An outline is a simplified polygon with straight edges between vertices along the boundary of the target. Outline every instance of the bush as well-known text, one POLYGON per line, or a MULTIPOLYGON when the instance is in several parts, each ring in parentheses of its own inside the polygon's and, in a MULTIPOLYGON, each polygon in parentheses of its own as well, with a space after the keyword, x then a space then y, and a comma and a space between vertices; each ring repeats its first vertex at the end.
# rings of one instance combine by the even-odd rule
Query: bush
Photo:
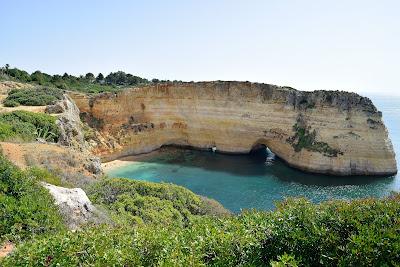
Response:
MULTIPOLYGON (((87 228, 77 232, 66 232, 48 237, 42 237, 37 240, 28 242, 18 248, 16 252, 2 262, 3 266, 24 266, 28 265, 67 266, 191 266, 266 266, 271 264, 275 266, 295 266, 299 265, 312 266, 393 266, 400 262, 400 195, 396 194, 389 198, 383 199, 366 199, 349 202, 343 201, 331 201, 316 205, 302 199, 289 199, 279 204, 276 211, 268 212, 248 211, 237 216, 219 218, 204 216, 194 216, 186 227, 180 227, 156 224, 141 225, 137 227, 105 227, 87 228)), ((143 183, 138 188, 147 186, 143 183)))
POLYGON ((31 167, 26 171, 29 176, 36 177, 37 179, 38 180, 43 181, 50 184, 58 186, 64 186, 64 184, 62 182, 60 177, 51 173, 50 171, 37 167, 31 167))
POLYGON ((201 198, 192 192, 182 187, 171 184, 152 183, 141 181, 115 178, 113 179, 105 179, 93 185, 87 192, 92 201, 109 209, 116 219, 121 222, 133 225, 140 223, 183 226, 188 224, 192 220, 194 215, 199 215, 212 214, 205 207, 201 198))
POLYGON ((20 105, 20 103, 14 100, 6 100, 8 99, 4 100, 3 105, 6 107, 16 107, 20 105))
POLYGON ((63 229, 62 219, 58 212, 58 208, 54 205, 54 201, 46 189, 39 185, 37 177, 26 172, 20 170, 9 162, 3 155, 0 155, 0 244, 5 240, 10 240, 16 242, 38 235, 57 231, 63 229))
POLYGON ((25 111, 12 111, 14 112, 0 114, 0 141, 14 140, 17 139, 25 141, 30 141, 34 140, 39 137, 52 142, 57 142, 59 134, 59 130, 56 124, 55 125, 56 118, 52 116, 45 114, 36 113, 25 111))
POLYGON ((14 89, 9 92, 7 97, 3 102, 4 105, 10 107, 18 105, 33 106, 38 106, 49 105, 62 98, 63 91, 57 88, 38 87, 34 89, 14 89))

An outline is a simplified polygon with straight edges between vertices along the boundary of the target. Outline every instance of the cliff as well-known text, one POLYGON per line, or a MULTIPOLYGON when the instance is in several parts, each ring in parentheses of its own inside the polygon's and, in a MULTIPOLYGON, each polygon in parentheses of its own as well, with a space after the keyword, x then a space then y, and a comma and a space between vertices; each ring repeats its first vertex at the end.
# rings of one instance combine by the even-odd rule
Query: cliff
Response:
POLYGON ((305 92, 286 87, 264 84, 244 82, 201 82, 197 83, 170 83, 147 86, 125 90, 117 94, 105 94, 94 96, 72 93, 70 94, 81 111, 81 118, 98 131, 97 142, 93 147, 93 152, 107 161, 122 156, 148 152, 169 144, 189 146, 202 149, 208 149, 215 146, 217 151, 231 153, 247 153, 259 145, 265 145, 291 166, 306 171, 339 175, 382 175, 395 174, 397 170, 394 152, 380 113, 369 99, 353 93, 334 91, 323 91, 305 92))

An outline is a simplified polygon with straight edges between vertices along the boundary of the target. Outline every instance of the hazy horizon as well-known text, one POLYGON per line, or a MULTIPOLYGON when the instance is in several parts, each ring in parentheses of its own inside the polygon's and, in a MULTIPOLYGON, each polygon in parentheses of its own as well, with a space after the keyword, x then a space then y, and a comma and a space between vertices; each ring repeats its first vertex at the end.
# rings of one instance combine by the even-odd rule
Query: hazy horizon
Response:
POLYGON ((0 45, 0 65, 6 64, 32 72, 38 70, 51 74, 64 74, 83 75, 88 72, 106 74, 120 70, 146 78, 192 81, 230 80, 269 83, 304 90, 343 90, 366 94, 376 93, 390 95, 400 95, 397 85, 397 78, 400 65, 400 17, 397 13, 400 8, 400 1, 333 1, 253 1, 246 3, 239 1, 203 1, 199 2, 169 1, 148 1, 144 2, 130 1, 68 1, 60 2, 46 1, 34 2, 17 0, 12 2, 0 0, 2 15, 0 27, 2 38, 0 45))

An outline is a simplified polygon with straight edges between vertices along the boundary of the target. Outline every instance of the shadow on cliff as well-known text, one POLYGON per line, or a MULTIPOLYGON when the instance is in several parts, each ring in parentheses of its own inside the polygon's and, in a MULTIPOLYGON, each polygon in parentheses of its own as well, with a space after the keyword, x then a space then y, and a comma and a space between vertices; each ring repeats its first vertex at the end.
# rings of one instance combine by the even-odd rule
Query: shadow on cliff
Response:
POLYGON ((260 177, 265 176, 265 179, 275 178, 288 183, 299 183, 305 185, 328 186, 359 185, 364 185, 382 181, 389 183, 393 181, 394 177, 354 176, 346 177, 307 173, 294 169, 290 167, 277 157, 272 160, 264 147, 253 151, 247 155, 237 155, 214 153, 210 151, 201 151, 176 147, 166 146, 157 151, 134 158, 135 161, 142 162, 155 163, 176 166, 176 172, 178 172, 180 167, 199 168, 208 171, 226 173, 237 176, 260 177))

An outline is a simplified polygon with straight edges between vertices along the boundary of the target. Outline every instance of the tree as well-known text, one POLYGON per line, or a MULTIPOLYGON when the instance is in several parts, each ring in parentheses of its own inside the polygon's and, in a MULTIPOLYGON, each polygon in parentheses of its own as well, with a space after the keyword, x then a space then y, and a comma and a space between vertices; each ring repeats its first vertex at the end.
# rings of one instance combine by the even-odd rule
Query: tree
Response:
POLYGON ((42 72, 39 71, 35 71, 35 72, 31 74, 31 78, 33 82, 34 81, 41 85, 44 85, 45 81, 45 77, 42 72))
POLYGON ((89 74, 88 72, 85 76, 85 80, 86 79, 90 82, 92 82, 96 79, 95 78, 94 74, 89 72, 89 74))
POLYGON ((9 64, 5 64, 5 68, 4 66, 5 72, 3 73, 8 74, 9 67, 10 65, 9 64))
POLYGON ((96 82, 100 83, 104 81, 104 77, 102 73, 99 73, 97 77, 96 78, 96 82))

